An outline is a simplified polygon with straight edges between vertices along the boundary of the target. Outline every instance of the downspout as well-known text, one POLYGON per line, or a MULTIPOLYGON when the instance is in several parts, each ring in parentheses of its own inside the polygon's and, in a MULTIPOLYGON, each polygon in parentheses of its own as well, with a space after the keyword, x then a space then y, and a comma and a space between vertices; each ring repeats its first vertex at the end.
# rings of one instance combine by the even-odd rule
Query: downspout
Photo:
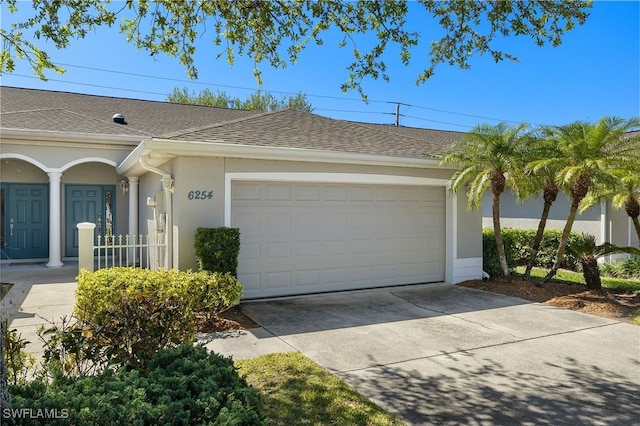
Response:
POLYGON ((174 191, 173 186, 173 180, 170 174, 163 170, 148 164, 149 156, 147 153, 140 156, 139 163, 145 169, 149 171, 162 176, 161 180, 165 196, 166 228, 165 240, 167 245, 167 269, 173 269, 173 236, 172 199, 172 195, 174 191))

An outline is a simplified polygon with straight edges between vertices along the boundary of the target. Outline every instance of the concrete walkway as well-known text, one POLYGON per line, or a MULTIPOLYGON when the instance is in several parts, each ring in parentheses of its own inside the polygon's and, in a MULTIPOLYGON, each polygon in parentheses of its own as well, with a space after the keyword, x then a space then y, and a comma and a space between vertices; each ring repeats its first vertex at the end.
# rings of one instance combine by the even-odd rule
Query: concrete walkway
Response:
MULTIPOLYGON (((242 303, 241 309, 263 327, 250 330, 212 334, 201 337, 209 349, 236 359, 249 358, 268 353, 292 351, 301 352, 344 380, 366 396, 413 425, 502 425, 519 424, 542 425, 570 424, 591 425, 640 425, 640 327, 500 295, 450 285, 436 284, 371 291, 352 292, 257 302, 242 303)), ((70 314, 73 306, 77 265, 69 264, 58 270, 42 266, 15 267, 2 265, 0 281, 14 283, 12 290, 2 302, 2 315, 32 343, 28 350, 41 353, 36 327, 70 314)))
POLYGON ((25 349, 40 358, 43 351, 41 341, 36 332, 39 326, 47 326, 53 321, 60 323, 61 317, 70 315, 75 301, 76 277, 78 273, 78 267, 77 262, 68 262, 61 268, 47 268, 44 263, 36 265, 13 265, 3 264, 0 268, 0 282, 13 284, 11 290, 2 300, 0 306, 2 317, 8 320, 9 330, 15 329, 26 339, 31 343, 25 349))

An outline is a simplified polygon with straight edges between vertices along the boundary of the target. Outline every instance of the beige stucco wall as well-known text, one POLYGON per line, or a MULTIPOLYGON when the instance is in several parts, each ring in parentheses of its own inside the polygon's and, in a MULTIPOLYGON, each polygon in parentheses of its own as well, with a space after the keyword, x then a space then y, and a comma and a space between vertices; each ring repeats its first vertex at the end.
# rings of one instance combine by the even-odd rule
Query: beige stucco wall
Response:
POLYGON ((13 182, 16 183, 43 183, 48 184, 49 181, 46 173, 34 165, 25 161, 9 158, 0 160, 0 181, 7 183, 13 182))
MULTIPOLYGON (((180 269, 196 268, 195 250, 193 246, 194 235, 197 227, 218 227, 225 225, 225 173, 259 173, 280 172, 372 174, 416 177, 446 180, 453 174, 450 170, 417 168, 334 164, 326 163, 219 158, 206 158, 180 157, 162 166, 164 170, 170 171, 175 180, 174 205, 174 223, 179 229, 180 269), (212 191, 213 197, 202 199, 189 199, 189 193, 195 194, 195 191, 207 192, 212 191)), ((458 258, 472 258, 481 256, 482 244, 480 229, 481 217, 480 212, 469 212, 465 210, 464 195, 460 195, 462 201, 458 201, 458 216, 456 220, 458 258)), ((141 179, 140 192, 141 200, 145 200, 153 191, 161 189, 161 185, 152 183, 160 181, 158 175, 147 174, 141 179)), ((144 208, 141 203, 141 221, 146 225, 146 219, 143 214, 144 208)))
MULTIPOLYGON (((500 196, 500 219, 502 228, 537 229, 542 212, 543 202, 542 198, 528 200, 522 203, 517 202, 513 193, 506 192, 500 196)), ((582 232, 594 235, 599 242, 601 236, 600 215, 600 207, 596 206, 581 214, 577 215, 572 228, 576 232, 582 232)), ((565 225, 571 201, 563 194, 559 194, 551 208, 545 229, 563 230, 565 225)), ((492 194, 488 192, 484 195, 482 206, 483 227, 493 227, 492 216, 492 194)))
POLYGON ((457 257, 461 259, 478 257, 482 257, 482 236, 481 232, 482 218, 480 211, 472 211, 467 208, 467 201, 466 196, 462 190, 456 195, 457 199, 457 257))

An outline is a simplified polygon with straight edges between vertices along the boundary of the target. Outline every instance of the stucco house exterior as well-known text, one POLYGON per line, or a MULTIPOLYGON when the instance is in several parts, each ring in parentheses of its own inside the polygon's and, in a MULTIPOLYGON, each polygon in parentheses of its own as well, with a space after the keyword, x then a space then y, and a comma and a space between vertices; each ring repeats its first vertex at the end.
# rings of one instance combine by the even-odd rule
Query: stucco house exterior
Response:
POLYGON ((449 196, 444 189, 453 172, 429 156, 442 154, 462 133, 349 122, 293 110, 265 113, 61 92, 0 87, 0 143, 2 262, 41 261, 54 268, 78 256, 77 223, 94 222, 101 233, 134 235, 176 229, 176 233, 165 233, 171 248, 170 266, 182 269, 197 268, 193 241, 196 228, 228 226, 241 229, 241 246, 238 274, 245 287, 245 298, 254 298, 430 282, 456 282, 481 277, 481 212, 467 212, 465 195, 449 196))

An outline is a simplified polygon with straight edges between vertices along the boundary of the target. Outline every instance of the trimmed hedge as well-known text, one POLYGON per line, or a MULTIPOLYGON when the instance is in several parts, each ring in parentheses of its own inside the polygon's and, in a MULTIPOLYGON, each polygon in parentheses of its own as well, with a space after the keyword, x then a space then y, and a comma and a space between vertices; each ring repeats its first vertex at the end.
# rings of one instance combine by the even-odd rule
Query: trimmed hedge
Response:
POLYGON ((230 273, 237 278, 238 256, 240 249, 240 232, 238 228, 233 228, 221 227, 219 228, 197 228, 195 235, 195 244, 196 256, 200 270, 204 270, 212 272, 230 273))
MULTIPOLYGON (((511 270, 516 266, 526 265, 529 259, 531 247, 538 229, 503 228, 502 232, 508 266, 511 270)), ((502 276, 502 271, 499 261, 493 228, 483 228, 483 270, 491 276, 502 276)), ((534 263, 535 267, 552 268, 562 232, 557 230, 545 230, 541 244, 534 263)), ((566 269, 576 271, 580 269, 580 260, 566 251, 560 267, 566 269)), ((579 238, 580 233, 571 231, 567 245, 570 245, 579 238)))
MULTIPOLYGON (((502 276, 503 272, 500 263, 495 236, 493 229, 487 228, 483 228, 482 232, 483 240, 483 271, 487 272, 491 277, 502 276)), ((505 253, 507 261, 507 264, 510 270, 514 268, 515 264, 512 251, 512 244, 509 235, 506 235, 503 229, 503 240, 505 247, 505 253)))
MULTIPOLYGON (((108 268, 93 272, 83 271, 79 274, 74 313, 77 323, 58 331, 58 343, 80 349, 97 364, 110 363, 120 364, 125 363, 136 368, 141 367, 160 349, 192 341, 196 330, 195 320, 198 313, 214 317, 221 311, 238 303, 242 295, 242 284, 230 274, 169 270, 154 271, 134 268, 108 268)), ((51 347, 51 355, 64 365, 70 361, 63 359, 70 348, 51 347)))
POLYGON ((150 361, 146 370, 107 370, 95 376, 68 378, 59 375, 51 384, 35 381, 23 386, 11 386, 11 392, 14 410, 29 409, 31 413, 55 413, 60 418, 26 418, 18 422, 24 425, 80 425, 87 426, 111 424, 142 425, 266 425, 261 411, 259 395, 256 389, 251 387, 238 374, 232 360, 213 353, 200 346, 183 345, 176 348, 159 351, 150 361))

